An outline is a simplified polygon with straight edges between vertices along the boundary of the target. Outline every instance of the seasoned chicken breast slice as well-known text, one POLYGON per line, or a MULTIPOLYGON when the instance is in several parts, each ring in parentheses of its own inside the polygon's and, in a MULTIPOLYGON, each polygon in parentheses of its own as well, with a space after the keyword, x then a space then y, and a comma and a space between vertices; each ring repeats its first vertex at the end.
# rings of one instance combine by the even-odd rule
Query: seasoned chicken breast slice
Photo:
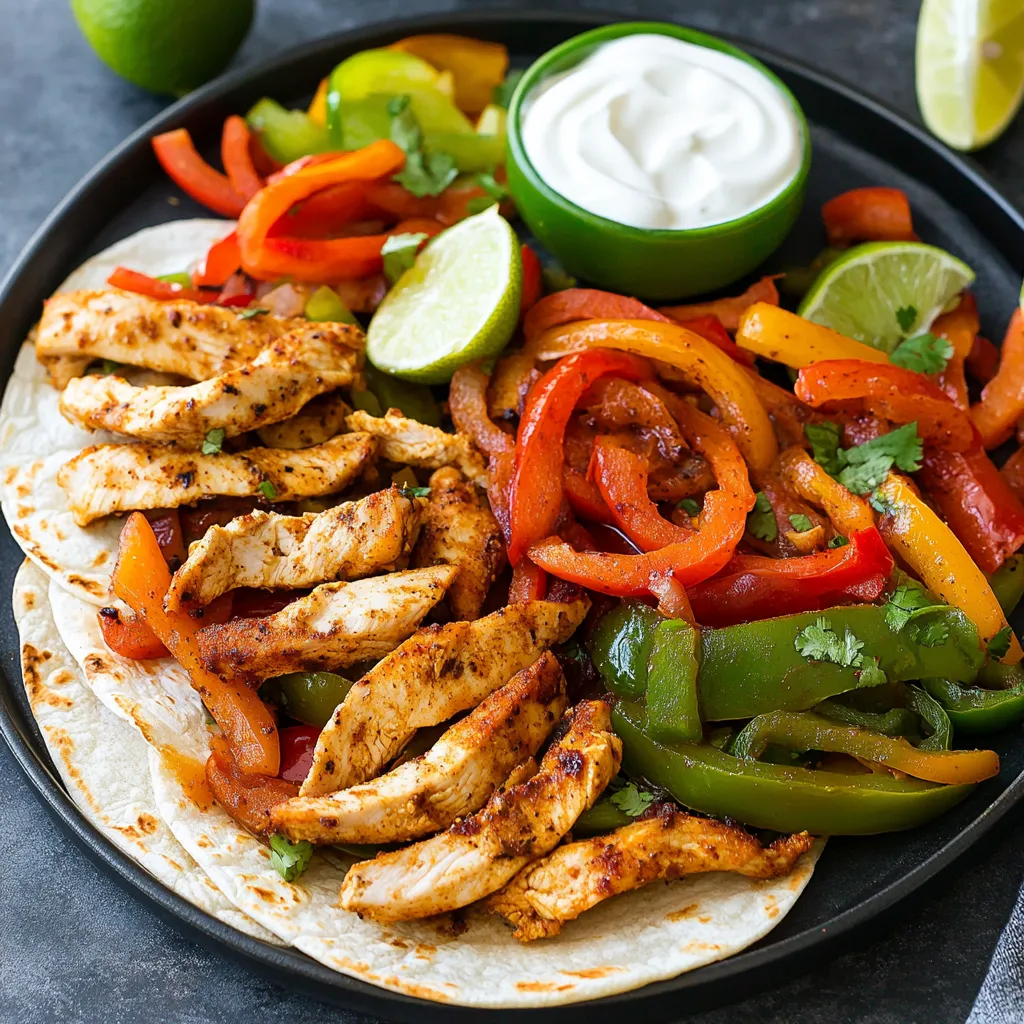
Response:
POLYGON ((514 936, 524 942, 559 934, 563 925, 609 897, 661 880, 669 880, 704 872, 736 872, 755 879, 769 879, 788 874, 799 856, 811 848, 814 839, 806 832, 778 838, 766 848, 753 836, 738 827, 664 807, 663 813, 627 826, 612 833, 561 846, 544 859, 528 865, 501 890, 488 899, 488 908, 515 926, 514 936))
POLYGON ((361 332, 347 324, 309 324, 272 343, 250 362, 206 381, 187 386, 135 386, 115 375, 78 377, 70 381, 60 397, 60 411, 68 421, 88 429, 103 429, 152 441, 177 442, 190 447, 199 447, 212 429, 222 430, 230 437, 290 418, 319 394, 349 385, 356 378, 361 352, 361 332))
POLYGON ((460 712, 474 707, 518 672, 535 662, 545 650, 566 640, 584 619, 590 602, 582 599, 570 604, 540 601, 509 606, 471 622, 455 622, 423 629, 358 680, 322 731, 315 748, 312 766, 299 792, 303 796, 325 795, 372 779, 397 755, 417 728, 440 724, 460 712))
POLYGON ((342 668, 356 662, 383 658, 411 635, 428 612, 443 596, 455 573, 453 567, 443 566, 403 571, 352 582, 325 584, 271 616, 236 620, 208 627, 198 633, 200 653, 206 667, 216 674, 255 683, 293 671, 342 668))
POLYGON ((486 488, 489 479, 483 458, 466 435, 450 433, 405 417, 392 408, 382 417, 375 417, 362 410, 357 410, 346 418, 350 430, 367 431, 380 440, 382 457, 392 461, 427 469, 436 469, 452 465, 480 487, 486 488))
POLYGON ((505 565, 505 548, 500 528, 494 516, 474 485, 467 482, 455 467, 446 467, 434 472, 430 479, 430 501, 424 513, 420 536, 412 555, 413 566, 448 564, 458 567, 459 573, 449 590, 446 600, 455 619, 475 619, 479 614, 490 587, 505 565))
POLYGON ((376 439, 365 433, 342 434, 319 446, 296 451, 257 448, 233 454, 221 453, 213 455, 179 451, 160 444, 146 443, 90 446, 60 467, 56 480, 67 496, 68 504, 78 525, 83 526, 108 514, 126 511, 177 507, 210 496, 263 496, 271 500, 287 501, 336 493, 348 486, 375 457, 376 439))
POLYGON ((425 499, 405 497, 399 488, 393 487, 352 502, 346 502, 319 513, 290 516, 258 510, 230 521, 227 525, 210 527, 202 538, 191 545, 187 559, 175 573, 164 603, 169 612, 180 608, 183 600, 204 606, 225 592, 240 587, 280 590, 304 588, 327 582, 357 579, 382 570, 392 570, 400 559, 407 557, 417 535, 425 499))
POLYGON ((243 318, 237 310, 183 300, 157 300, 129 292, 111 289, 76 291, 54 295, 45 302, 35 342, 37 356, 49 369, 56 385, 63 387, 70 375, 77 376, 95 359, 108 359, 118 363, 175 374, 196 381, 207 380, 251 361, 273 341, 308 324, 305 318, 279 318, 266 314, 243 318))
POLYGON ((273 448, 298 449, 320 444, 346 430, 345 418, 352 411, 339 392, 332 392, 315 397, 295 415, 283 421, 261 427, 258 432, 261 443, 273 448))
POLYGON ((495 794, 481 811, 452 825, 446 832, 401 850, 379 855, 376 859, 355 864, 347 874, 341 887, 340 904, 343 908, 382 922, 416 919, 455 910, 495 892, 528 863, 552 851, 617 772, 621 759, 621 742, 611 730, 609 706, 602 701, 582 702, 568 713, 565 734, 548 748, 536 774, 527 780, 495 794))
POLYGON ((317 843, 390 843, 416 839, 449 826, 457 819, 477 811, 523 760, 536 754, 567 707, 564 677, 556 658, 548 652, 483 701, 477 708, 446 731, 430 750, 374 780, 324 797, 296 797, 275 808, 272 817, 275 827, 293 840, 307 840, 317 843))

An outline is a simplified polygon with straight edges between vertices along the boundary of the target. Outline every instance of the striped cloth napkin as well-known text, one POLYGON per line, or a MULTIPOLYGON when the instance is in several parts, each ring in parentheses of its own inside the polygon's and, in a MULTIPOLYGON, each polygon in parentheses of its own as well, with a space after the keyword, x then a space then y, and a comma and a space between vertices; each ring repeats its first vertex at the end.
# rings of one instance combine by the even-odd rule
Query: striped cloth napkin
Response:
POLYGON ((1022 889, 1010 918, 998 942, 987 973, 974 1006, 966 1024, 1024 1024, 1024 889, 1022 889))

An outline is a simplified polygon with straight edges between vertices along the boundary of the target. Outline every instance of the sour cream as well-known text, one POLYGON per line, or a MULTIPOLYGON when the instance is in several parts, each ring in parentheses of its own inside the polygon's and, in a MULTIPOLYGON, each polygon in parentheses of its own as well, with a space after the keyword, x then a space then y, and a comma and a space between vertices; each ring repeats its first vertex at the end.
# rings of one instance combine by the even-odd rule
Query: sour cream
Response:
POLYGON ((731 220, 758 209, 784 190, 800 169, 803 144, 801 128, 792 107, 778 87, 759 70, 737 57, 662 34, 635 34, 605 44, 577 66, 543 83, 528 99, 522 123, 522 141, 532 165, 550 187, 580 207, 621 224, 650 229, 695 229, 731 220))

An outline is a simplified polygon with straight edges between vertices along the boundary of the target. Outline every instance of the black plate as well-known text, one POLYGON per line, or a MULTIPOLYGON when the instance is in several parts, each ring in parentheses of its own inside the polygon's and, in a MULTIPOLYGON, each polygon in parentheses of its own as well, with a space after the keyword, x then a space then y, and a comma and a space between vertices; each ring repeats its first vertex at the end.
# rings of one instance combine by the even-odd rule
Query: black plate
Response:
MULTIPOLYGON (((267 66, 235 72, 177 104, 131 136, 70 193, 32 239, 0 289, 0 379, 7 379, 17 350, 46 295, 85 257, 142 226, 203 212, 186 201, 176 208, 166 203, 170 188, 147 144, 151 134, 186 125, 200 144, 215 152, 222 120, 267 94, 285 101, 308 96, 317 82, 343 56, 411 34, 430 31, 454 32, 506 42, 518 67, 574 33, 622 18, 538 12, 494 12, 474 15, 439 15, 348 32, 294 51, 267 66)), ((804 217, 776 262, 808 260, 824 243, 817 212, 821 202, 838 191, 863 184, 896 185, 909 193, 920 235, 964 258, 978 273, 977 293, 986 335, 998 338, 1017 297, 1024 256, 1024 220, 981 173, 893 112, 812 70, 739 41, 769 65, 793 90, 813 127, 814 161, 804 217)), ((763 941, 741 955, 615 998, 530 1013, 567 1020, 614 1020, 628 1001, 648 1019, 666 1018, 740 998, 804 969, 836 949, 836 943, 891 909, 961 857, 1019 801, 1024 791, 1024 741, 1018 732, 995 738, 1004 770, 941 820, 907 834, 831 841, 810 886, 789 916, 763 941)), ((169 891, 109 843, 83 819, 61 786, 26 704, 17 667, 17 636, 7 599, 21 555, 6 529, 0 537, 0 584, 4 605, 0 636, 6 657, 0 689, 0 731, 41 797, 101 866, 116 874, 201 942, 249 959, 284 982, 353 1009, 403 1021, 476 1014, 480 1011, 444 1007, 385 991, 335 973, 295 951, 268 946, 219 923, 169 891)))

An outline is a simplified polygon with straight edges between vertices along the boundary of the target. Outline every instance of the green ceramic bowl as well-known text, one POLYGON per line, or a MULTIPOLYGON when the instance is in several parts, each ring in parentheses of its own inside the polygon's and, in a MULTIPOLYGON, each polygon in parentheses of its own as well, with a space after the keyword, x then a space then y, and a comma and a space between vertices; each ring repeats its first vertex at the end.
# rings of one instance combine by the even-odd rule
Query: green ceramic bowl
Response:
POLYGON ((677 299, 721 288, 752 270, 781 244, 801 210, 810 162, 810 143, 806 120, 797 102, 785 85, 761 63, 732 45, 704 33, 666 23, 634 22, 607 26, 578 35, 546 53, 527 70, 516 89, 509 109, 507 174, 510 190, 527 227, 570 273, 600 287, 653 300, 677 299), (758 69, 790 102, 803 136, 802 164, 792 181, 763 207, 734 220, 695 229, 645 229, 624 225, 584 210, 548 186, 527 158, 519 126, 528 96, 535 87, 553 75, 577 65, 604 42, 637 33, 664 34, 735 56, 758 69))

